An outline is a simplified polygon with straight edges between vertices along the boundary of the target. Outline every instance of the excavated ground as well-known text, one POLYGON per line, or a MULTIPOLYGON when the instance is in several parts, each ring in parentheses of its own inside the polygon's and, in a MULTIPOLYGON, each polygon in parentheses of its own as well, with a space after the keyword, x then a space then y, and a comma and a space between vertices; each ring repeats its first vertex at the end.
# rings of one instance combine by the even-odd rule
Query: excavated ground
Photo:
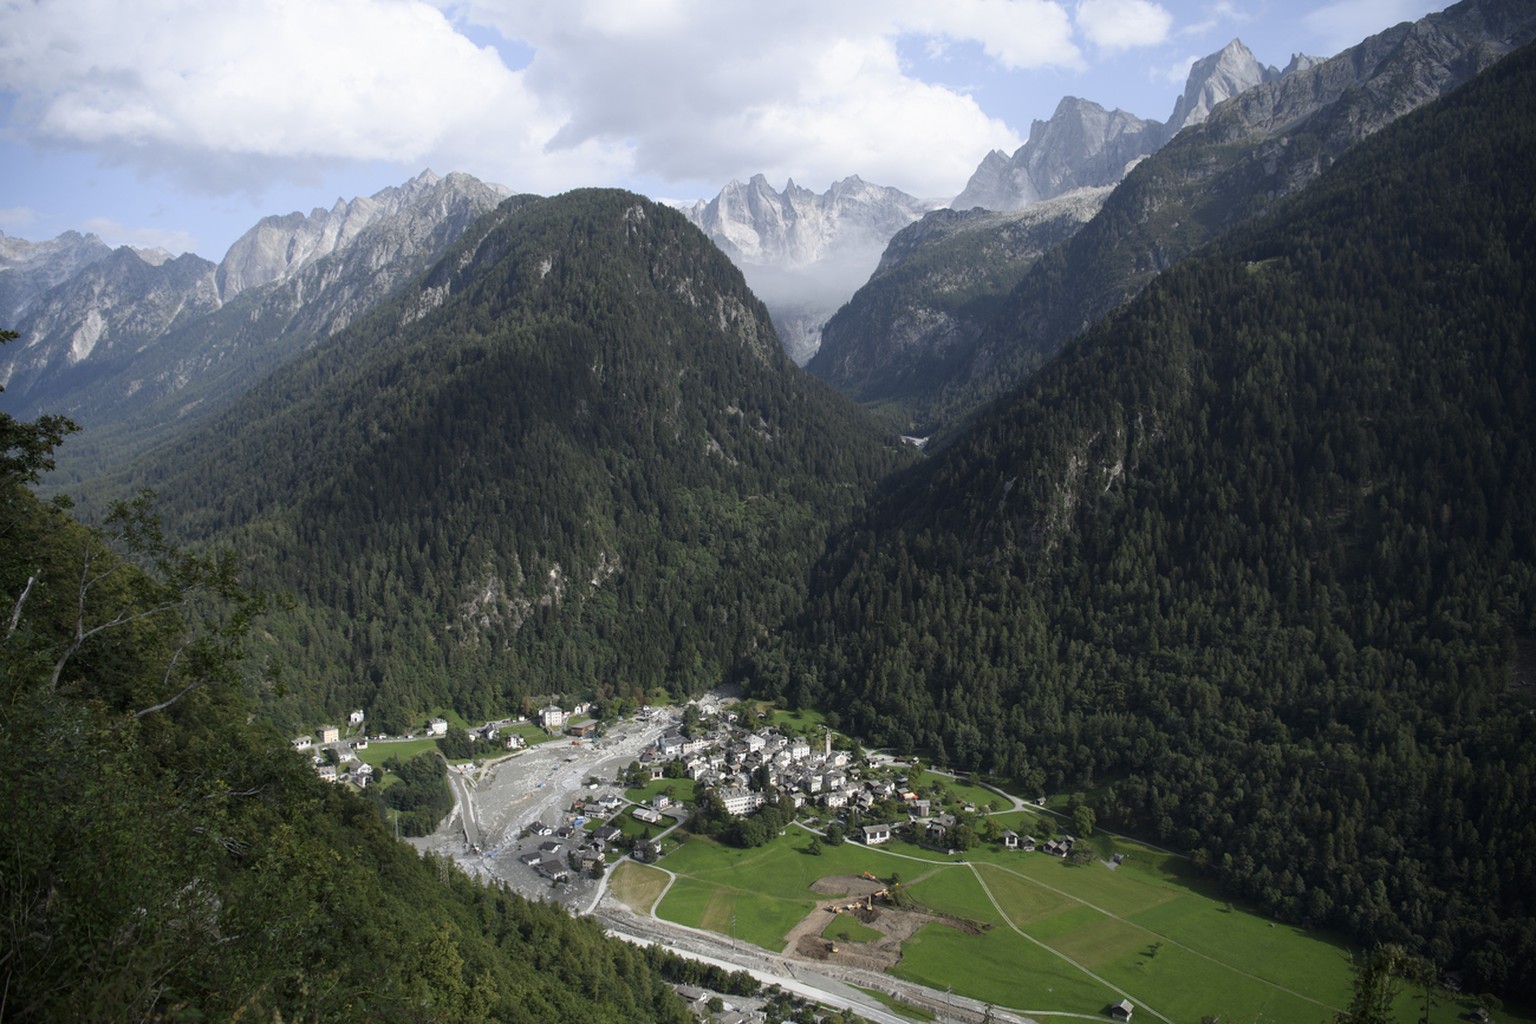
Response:
POLYGON ((900 962, 902 944, 927 923, 940 923, 974 935, 987 926, 961 918, 914 909, 901 909, 879 898, 869 907, 869 896, 885 887, 885 883, 856 876, 828 876, 811 885, 814 892, 833 895, 837 898, 819 901, 815 909, 788 933, 784 954, 810 960, 827 961, 875 971, 885 971, 900 962), (862 942, 838 939, 834 942, 821 937, 837 907, 845 908, 844 912, 865 926, 881 933, 879 940, 862 942))

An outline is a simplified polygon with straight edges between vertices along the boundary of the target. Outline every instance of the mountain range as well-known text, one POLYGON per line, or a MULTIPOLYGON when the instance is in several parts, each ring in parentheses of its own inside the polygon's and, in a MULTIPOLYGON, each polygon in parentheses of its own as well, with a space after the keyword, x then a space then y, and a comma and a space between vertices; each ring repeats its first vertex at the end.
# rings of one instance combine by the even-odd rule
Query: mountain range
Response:
MULTIPOLYGON (((7 384, 29 409, 52 400, 87 423, 75 471, 90 509, 153 487, 166 533, 130 519, 119 540, 162 574, 203 563, 172 560, 167 540, 232 555, 203 571, 288 596, 258 621, 196 605, 227 643, 182 644, 181 626, 150 617, 125 650, 84 635, 80 528, 7 480, 0 588, 11 608, 3 676, 37 744, 6 744, 7 773, 44 787, 14 796, 49 821, 52 855, 80 868, 68 839, 79 829, 92 856, 116 830, 76 827, 50 766, 110 754, 84 791, 96 809, 125 794, 182 822, 205 777, 217 779, 219 837, 197 838, 185 872, 154 876, 158 932, 179 943, 190 879, 257 902, 260 936, 301 912, 240 872, 247 855, 277 878, 287 863, 327 863, 315 840, 257 802, 265 760, 226 753, 207 736, 232 728, 237 752, 263 749, 251 721, 289 731, 358 707, 391 732, 441 708, 482 720, 543 697, 674 698, 727 683, 824 716, 833 729, 1042 792, 1076 793, 1101 821, 1180 850, 1199 878, 1295 927, 1328 927, 1367 947, 1390 942, 1484 990, 1536 994, 1532 713, 1536 713, 1535 180, 1536 6, 1526 0, 1468 0, 1319 62, 1261 69, 1228 46, 1160 128, 1070 103, 1019 152, 1033 196, 1021 210, 938 209, 850 178, 823 196, 757 179, 685 212, 615 189, 517 196, 455 175, 256 227, 221 264, 115 250, 80 235, 34 246, 4 238, 0 294, 31 332, 5 348, 7 384), (890 230, 867 281, 829 321, 805 371, 784 352, 781 324, 738 264, 794 260, 806 272, 890 230), (244 687, 195 686, 180 732, 101 719, 149 703, 188 672, 182 651, 244 687), (1189 121, 1154 151, 1119 159, 1176 121, 1189 121), (121 298, 67 316, 91 289, 121 298), (932 437, 921 452, 897 433, 932 437)), ((92 925, 89 885, 66 890, 92 934, 117 933, 136 905, 108 890, 112 929, 92 925)), ((170 864, 177 847, 138 824, 125 863, 170 864)), ((310 991, 257 956, 243 970, 266 991, 310 991)), ((165 594, 130 573, 97 599, 165 594)), ((461 943, 445 925, 428 949, 461 943)))
POLYGON ((1079 188, 1117 184, 1137 161, 1157 151, 1183 129, 1202 122, 1219 103, 1259 85, 1317 64, 1319 59, 1296 55, 1284 71, 1260 64, 1243 42, 1235 39, 1223 49, 1194 63, 1170 117, 1164 123, 1145 119, 1118 109, 1111 111, 1094 102, 1070 96, 1063 98, 1049 121, 1034 121, 1027 141, 1010 156, 998 150, 988 154, 951 206, 962 210, 977 206, 998 211, 1016 210, 1079 188))
POLYGON ((79 454, 117 462, 179 423, 220 407, 282 361, 341 328, 431 263, 477 218, 508 196, 507 190, 456 172, 440 178, 429 171, 402 185, 310 213, 265 218, 236 241, 218 265, 191 254, 175 258, 125 247, 112 250, 92 236, 68 236, 35 246, 10 240, 0 284, 20 340, 0 352, 0 374, 8 405, 25 415, 58 410, 127 444, 79 454))
MULTIPOLYGON (((124 248, 114 254, 97 237, 68 234, 41 244, 0 236, 0 313, 23 338, 0 356, 0 376, 15 407, 27 415, 54 408, 101 427, 132 418, 139 438, 149 425, 201 413, 310 342, 343 326, 350 317, 423 268, 475 218, 509 193, 456 172, 441 180, 429 171, 402 185, 315 210, 265 218, 242 236, 216 265, 199 257, 124 248)), ((731 181, 716 197, 679 206, 747 275, 750 286, 767 302, 785 350, 802 366, 815 356, 826 321, 866 282, 893 234, 946 203, 848 177, 819 195, 789 182, 781 193, 758 175, 745 184, 731 181)), ((1009 210, 1083 184, 1106 185, 1118 181, 1135 157, 1149 153, 1184 125, 1199 122, 1219 99, 1279 73, 1260 67, 1242 43, 1236 42, 1194 65, 1171 120, 1153 132, 1135 117, 1068 97, 1049 122, 1039 122, 1003 177, 1037 176, 1027 195, 1005 195, 1003 185, 981 185, 1002 154, 988 155, 963 194, 948 205, 1009 210), (1140 139, 1133 156, 1121 137, 1140 139)))
POLYGON ((999 274, 990 257, 968 261, 952 256, 938 280, 911 290, 915 310, 896 331, 894 311, 879 303, 879 282, 857 296, 827 326, 824 346, 807 368, 854 396, 904 433, 941 434, 1022 381, 1074 337, 1139 291, 1146 283, 1220 234, 1273 208, 1281 198, 1305 186, 1359 141, 1407 112, 1457 87, 1536 33, 1529 4, 1477 0, 1380 33, 1324 62, 1294 62, 1290 72, 1236 95, 1137 165, 1078 232, 1013 275, 999 274), (934 306, 934 291, 943 291, 945 302, 934 306))

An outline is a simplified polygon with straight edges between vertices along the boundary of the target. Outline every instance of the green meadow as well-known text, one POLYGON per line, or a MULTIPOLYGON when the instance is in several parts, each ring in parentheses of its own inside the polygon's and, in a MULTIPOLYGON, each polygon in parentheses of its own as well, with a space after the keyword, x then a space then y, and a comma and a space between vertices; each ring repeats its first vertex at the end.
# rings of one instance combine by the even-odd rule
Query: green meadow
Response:
MULTIPOLYGON (((775 951, 782 950, 787 933, 823 897, 809 888, 820 877, 870 871, 886 879, 896 872, 914 901, 941 918, 924 926, 906 942, 894 975, 1033 1015, 1098 1014, 1124 997, 1134 1002, 1138 1019, 1194 1024, 1211 1015, 1231 1024, 1323 1024, 1348 1005, 1352 979, 1348 947, 1329 936, 1269 921, 1213 896, 1187 880, 1188 864, 1178 857, 1119 837, 1111 845, 1126 859, 1113 869, 1103 861, 1082 865, 987 845, 951 858, 901 842, 871 848, 852 842, 809 854, 809 833, 795 826, 766 846, 744 851, 692 836, 661 864, 678 878, 655 911, 663 918, 715 931, 775 951)), ((1473 1004, 1441 997, 1430 1024, 1456 1024, 1473 1004)), ((1396 1017, 1406 1024, 1422 1018, 1417 992, 1402 992, 1396 1017)), ((836 918, 822 929, 824 936, 846 931, 856 941, 868 941, 857 921, 836 918)), ((1502 1022, 1531 1022, 1533 1017, 1509 1006, 1497 1016, 1502 1022)))
POLYGON ((821 933, 822 937, 829 940, 863 943, 877 942, 884 934, 865 925, 850 913, 828 914, 828 921, 821 933))
POLYGON ((654 796, 666 792, 675 801, 692 805, 696 796, 696 782, 691 779, 663 779, 651 781, 642 786, 630 788, 626 792, 626 797, 636 803, 648 803, 654 796))
POLYGON ((426 751, 436 751, 438 747, 435 739, 422 738, 413 740, 397 741, 371 741, 367 748, 356 752, 359 759, 377 768, 391 758, 398 758, 402 763, 426 751))

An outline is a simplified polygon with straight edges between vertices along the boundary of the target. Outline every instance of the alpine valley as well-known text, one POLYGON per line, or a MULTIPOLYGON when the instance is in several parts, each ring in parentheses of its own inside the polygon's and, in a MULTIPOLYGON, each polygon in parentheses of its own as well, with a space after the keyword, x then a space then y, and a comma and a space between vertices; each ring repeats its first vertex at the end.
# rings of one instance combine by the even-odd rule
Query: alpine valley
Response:
MULTIPOLYGON (((1004 913, 1016 897, 1043 923, 1076 881, 1041 884, 914 836, 883 896, 934 895, 891 975, 934 997, 918 1008, 851 973, 837 977, 863 1013, 972 1021, 1131 1012, 1021 983, 1002 998, 944 956, 971 940, 1070 965, 1109 990, 1183 991, 1163 965, 1214 963, 1229 928, 1268 951, 1286 933, 1356 951, 1353 994, 1315 997, 1304 974, 1256 954, 1235 978, 1274 980, 1321 1022, 1530 1018, 1536 986, 1536 174, 1536 2, 1468 0, 1329 57, 1263 68, 1239 41, 1196 64, 1168 122, 1067 98, 1014 155, 988 154, 955 201, 920 199, 849 176, 822 195, 757 177, 683 209, 611 188, 534 197, 452 173, 255 225, 218 264, 65 236, 38 244, 0 235, 0 384, 0 797, 1 1016, 25 1020, 689 1021, 675 985, 701 983, 701 964, 608 936, 594 919, 478 881, 391 838, 385 806, 431 825, 447 800, 435 747, 421 804, 400 761, 384 795, 321 782, 288 741, 356 711, 371 733, 406 734, 432 716, 483 724, 580 702, 606 730, 643 708, 727 691, 843 746, 917 758, 969 793, 949 836, 979 832, 987 794, 1045 795, 1100 852, 1058 867, 1101 886, 1119 967, 1004 913), (1193 925, 1152 905, 1107 912, 1135 878, 1128 845, 1166 857, 1211 916, 1193 925), (942 871, 981 883, 985 905, 930 881, 942 871), (1183 927, 1219 937, 1201 943, 1144 938, 1183 927)), ((729 765, 768 805, 741 827, 681 757, 656 771, 697 799, 682 849, 664 845, 651 904, 672 890, 697 903, 698 929, 809 972, 860 936, 852 914, 833 914, 809 968, 744 894, 835 860, 851 893, 871 871, 843 844, 901 790, 832 810, 746 763, 729 765), (706 856, 727 864, 729 910, 704 888, 706 856)), ((1184 1024, 1217 1017, 1220 997, 1203 991, 1139 1011, 1184 1024)), ((709 987, 747 996, 760 982, 713 967, 709 987)), ((777 1021, 792 1012, 772 1002, 741 1009, 777 1021)))

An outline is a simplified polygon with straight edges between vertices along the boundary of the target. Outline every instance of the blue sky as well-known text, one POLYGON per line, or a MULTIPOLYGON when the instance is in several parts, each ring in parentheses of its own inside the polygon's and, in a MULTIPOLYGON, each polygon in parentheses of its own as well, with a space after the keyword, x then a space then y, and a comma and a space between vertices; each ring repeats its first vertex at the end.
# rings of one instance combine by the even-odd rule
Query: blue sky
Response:
POLYGON ((767 5, 718 0, 232 0, 0 0, 0 232, 36 241, 72 230, 95 232, 108 242, 196 252, 215 261, 261 216, 313 209, 402 182, 423 170, 460 171, 522 191, 550 194, 587 185, 623 186, 658 198, 697 199, 761 171, 778 188, 788 179, 818 191, 851 174, 926 198, 952 198, 989 149, 1013 150, 1069 93, 1157 120, 1168 117, 1191 62, 1240 37, 1262 62, 1282 66, 1297 52, 1326 57, 1381 29, 1447 6, 1442 0, 791 0, 767 5))

